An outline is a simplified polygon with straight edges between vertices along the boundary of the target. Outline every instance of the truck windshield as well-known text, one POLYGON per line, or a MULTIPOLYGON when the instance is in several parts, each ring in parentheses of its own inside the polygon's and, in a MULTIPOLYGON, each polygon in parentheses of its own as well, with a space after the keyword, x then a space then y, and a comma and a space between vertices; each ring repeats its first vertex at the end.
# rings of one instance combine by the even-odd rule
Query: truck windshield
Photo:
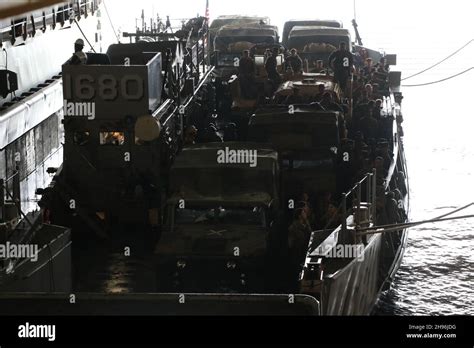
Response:
POLYGON ((348 38, 343 36, 329 35, 310 35, 306 36, 295 36, 289 38, 288 47, 291 48, 295 48, 299 51, 304 51, 305 49, 309 49, 311 44, 325 44, 329 47, 336 49, 339 47, 340 42, 345 42, 348 47, 350 42, 348 38))
POLYGON ((264 209, 259 207, 251 208, 233 208, 229 209, 221 207, 216 207, 214 208, 203 208, 181 209, 177 208, 175 212, 175 224, 178 225, 201 224, 206 225, 213 224, 228 224, 251 225, 264 225, 264 209))
POLYGON ((275 44, 275 38, 270 36, 264 36, 250 35, 248 36, 232 36, 216 37, 215 42, 215 49, 222 51, 229 50, 231 45, 240 42, 249 42, 253 44, 261 43, 262 44, 275 44))

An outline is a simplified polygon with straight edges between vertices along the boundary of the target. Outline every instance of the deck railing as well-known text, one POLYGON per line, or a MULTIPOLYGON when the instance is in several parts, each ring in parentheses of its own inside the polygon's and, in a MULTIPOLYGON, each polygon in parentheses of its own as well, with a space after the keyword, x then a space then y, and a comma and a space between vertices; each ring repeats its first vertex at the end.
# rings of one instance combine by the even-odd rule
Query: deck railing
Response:
POLYGON ((16 207, 19 215, 32 227, 32 222, 28 218, 26 214, 22 210, 21 204, 20 185, 20 175, 19 168, 17 165, 15 172, 9 178, 5 179, 0 178, 0 211, 2 214, 2 219, 6 218, 5 217, 5 206, 8 200, 13 203, 16 207), (11 191, 7 188, 11 181, 11 191))
POLYGON ((347 192, 342 194, 342 200, 341 204, 342 214, 342 224, 341 228, 343 237, 347 235, 347 218, 353 214, 356 231, 360 226, 362 224, 369 224, 376 221, 376 192, 377 186, 376 173, 376 169, 373 169, 372 173, 368 173, 347 192), (363 214, 363 210, 367 210, 366 220, 362 219, 363 214), (348 209, 348 200, 350 202, 350 206, 348 209))
POLYGON ((13 45, 18 37, 22 37, 25 41, 28 36, 35 36, 36 30, 46 31, 48 27, 55 29, 57 25, 64 26, 66 22, 72 23, 76 20, 80 20, 82 17, 87 18, 89 14, 93 15, 97 10, 102 0, 72 0, 68 3, 61 6, 52 6, 46 10, 35 11, 31 13, 27 13, 15 19, 9 20, 4 20, 0 21, 0 37, 2 41, 10 41, 13 45))

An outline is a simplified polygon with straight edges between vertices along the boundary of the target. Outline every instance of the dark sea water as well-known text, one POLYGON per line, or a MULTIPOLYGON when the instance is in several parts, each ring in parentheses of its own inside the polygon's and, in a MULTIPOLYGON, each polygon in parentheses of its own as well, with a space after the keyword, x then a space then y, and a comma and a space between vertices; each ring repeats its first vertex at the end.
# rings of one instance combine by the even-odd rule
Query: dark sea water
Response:
MULTIPOLYGON (((442 215, 458 207, 474 202, 474 153, 473 138, 474 112, 470 104, 473 96, 474 69, 466 74, 448 81, 423 87, 403 87, 404 98, 403 104, 405 139, 405 147, 409 170, 411 221, 424 220, 442 215)), ((407 250, 403 262, 390 290, 381 299, 377 310, 377 314, 412 315, 474 315, 474 218, 419 226, 410 230, 407 250)), ((403 23, 394 24, 392 34, 379 39, 388 52, 397 52, 399 59, 398 67, 405 77, 422 70, 438 62, 474 38, 474 23, 467 18, 466 11, 474 11, 474 2, 454 1, 448 9, 435 2, 430 5, 422 0, 415 10, 430 9, 430 18, 419 18, 416 25, 411 10, 403 23)), ((419 76, 406 80, 405 84, 417 84, 439 80, 456 74, 474 65, 474 41, 469 46, 439 66, 419 76)), ((474 206, 455 215, 474 214, 474 206)))
MULTIPOLYGON (((409 168, 411 220, 423 220, 443 214, 474 201, 473 175, 474 169, 474 148, 471 142, 472 136, 473 112, 469 106, 470 90, 465 89, 473 79, 474 72, 467 75, 430 87, 405 89, 405 104, 403 108, 406 120, 405 127, 405 140, 407 159, 409 168)), ((410 230, 408 246, 404 260, 390 291, 382 297, 378 312, 382 314, 411 315, 474 315, 474 219, 424 225, 410 230)), ((474 214, 473 207, 455 215, 474 214)), ((440 78, 442 74, 430 74, 429 78, 434 79, 440 78)), ((457 68, 453 67, 445 71, 455 73, 457 68)))

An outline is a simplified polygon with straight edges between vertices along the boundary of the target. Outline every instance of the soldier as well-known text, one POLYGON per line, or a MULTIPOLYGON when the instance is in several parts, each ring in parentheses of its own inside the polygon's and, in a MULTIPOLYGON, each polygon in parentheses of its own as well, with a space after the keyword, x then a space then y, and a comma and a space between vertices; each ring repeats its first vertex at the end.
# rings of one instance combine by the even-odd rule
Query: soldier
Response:
POLYGON ((379 63, 378 62, 375 66, 375 67, 377 70, 380 69, 382 69, 379 71, 387 73, 389 71, 390 67, 387 63, 387 61, 385 57, 381 57, 379 63))
POLYGON ((347 50, 345 42, 341 42, 338 50, 334 51, 329 57, 329 66, 333 69, 335 81, 339 84, 342 90, 345 91, 347 84, 347 79, 351 76, 351 72, 353 65, 353 57, 352 53, 347 50))
POLYGON ((323 100, 323 97, 326 91, 325 84, 318 84, 318 92, 315 97, 315 101, 320 102, 323 100))
POLYGON ((281 81, 281 77, 277 69, 278 64, 277 61, 277 57, 279 53, 279 48, 275 47, 272 52, 272 56, 268 57, 265 63, 265 67, 268 77, 272 82, 273 86, 273 89, 276 90, 278 86, 281 81))
POLYGON ((370 107, 367 113, 364 117, 360 119, 359 123, 361 132, 364 136, 365 141, 368 141, 370 139, 376 139, 378 135, 378 131, 379 125, 377 119, 376 119, 372 116, 374 115, 370 107))
POLYGON ((295 272, 301 269, 301 265, 304 261, 306 254, 309 241, 311 234, 311 228, 310 224, 308 220, 306 204, 301 202, 295 210, 294 217, 294 221, 290 226, 288 232, 288 244, 290 252, 290 256, 292 265, 295 272))
POLYGON ((254 95, 253 91, 255 83, 256 68, 255 63, 251 57, 248 50, 244 50, 242 56, 239 61, 239 78, 241 91, 243 98, 250 98, 254 95))
POLYGON ((223 140, 217 129, 216 125, 212 123, 210 123, 206 129, 205 131, 205 135, 206 141, 204 142, 223 142, 223 140))
POLYGON ((318 60, 313 64, 315 64, 313 70, 314 73, 325 73, 325 70, 324 65, 322 60, 318 60))
POLYGON ((365 61, 368 57, 368 53, 367 53, 366 49, 362 49, 356 53, 355 56, 355 62, 357 67, 363 66, 365 61))
POLYGON ((323 107, 327 110, 332 111, 337 111, 343 113, 344 111, 342 107, 337 103, 334 102, 333 95, 328 91, 324 92, 324 93, 320 102, 323 107))
POLYGON ((365 65, 362 70, 363 76, 367 77, 371 77, 371 76, 375 69, 374 68, 372 64, 373 62, 372 58, 367 58, 365 61, 365 65))
POLYGON ((335 203, 332 198, 332 194, 328 191, 322 194, 319 198, 317 202, 317 211, 318 225, 331 228, 336 227, 339 223, 341 219, 338 208, 335 205, 335 203))
POLYGON ((301 74, 302 72, 302 68, 303 64, 302 60, 298 54, 296 49, 294 48, 290 50, 291 55, 286 58, 286 62, 287 68, 290 67, 294 74, 301 74))
POLYGON ((197 137, 198 132, 197 128, 193 125, 190 125, 185 131, 185 135, 184 144, 185 146, 194 145, 197 137))
POLYGON ((310 225, 311 229, 315 229, 316 225, 316 219, 315 214, 313 210, 312 205, 310 198, 310 195, 305 191, 303 191, 299 198, 300 201, 299 204, 304 204, 304 209, 306 214, 307 220, 310 225))
POLYGON ((272 51, 268 48, 267 48, 264 53, 264 62, 266 62, 268 58, 272 55, 272 51))
POLYGON ((402 218, 399 213, 398 203, 396 199, 396 195, 394 191, 392 191, 387 194, 386 201, 386 211, 389 223, 400 223, 403 221, 402 218))
POLYGON ((83 52, 84 45, 84 41, 82 39, 78 39, 75 41, 74 48, 75 52, 73 54, 66 64, 73 65, 79 65, 86 64, 87 62, 87 57, 86 53, 83 52))
POLYGON ((293 94, 287 96, 284 102, 285 105, 288 105, 301 104, 303 103, 303 99, 299 92, 300 92, 299 88, 295 87, 293 87, 293 94))
POLYGON ((224 131, 224 142, 237 141, 239 140, 237 125, 234 123, 230 123, 226 125, 224 131))

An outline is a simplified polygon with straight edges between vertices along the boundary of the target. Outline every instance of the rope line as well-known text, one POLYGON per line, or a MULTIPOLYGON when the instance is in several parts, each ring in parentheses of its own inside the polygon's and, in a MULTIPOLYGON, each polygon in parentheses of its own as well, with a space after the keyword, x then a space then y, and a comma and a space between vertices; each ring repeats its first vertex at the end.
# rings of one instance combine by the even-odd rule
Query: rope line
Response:
POLYGON ((109 20, 109 22, 111 26, 115 36, 116 36, 117 41, 120 42, 120 38, 116 31, 108 11, 105 0, 103 2, 105 11, 107 16, 109 20))
POLYGON ((474 69, 474 67, 471 67, 461 72, 443 79, 426 83, 409 85, 402 85, 402 87, 417 87, 430 85, 440 83, 454 78, 464 74, 468 72, 473 69, 474 69))
POLYGON ((442 60, 435 64, 415 74, 414 74, 402 79, 401 81, 403 81, 419 75, 427 71, 428 71, 444 62, 458 53, 474 41, 474 39, 472 39, 469 41, 464 45, 453 53, 448 56, 442 60))
POLYGON ((77 20, 75 18, 74 20, 75 24, 79 27, 78 28, 80 31, 82 35, 89 45, 94 53, 96 53, 96 52, 94 48, 89 41, 79 24, 77 20))

